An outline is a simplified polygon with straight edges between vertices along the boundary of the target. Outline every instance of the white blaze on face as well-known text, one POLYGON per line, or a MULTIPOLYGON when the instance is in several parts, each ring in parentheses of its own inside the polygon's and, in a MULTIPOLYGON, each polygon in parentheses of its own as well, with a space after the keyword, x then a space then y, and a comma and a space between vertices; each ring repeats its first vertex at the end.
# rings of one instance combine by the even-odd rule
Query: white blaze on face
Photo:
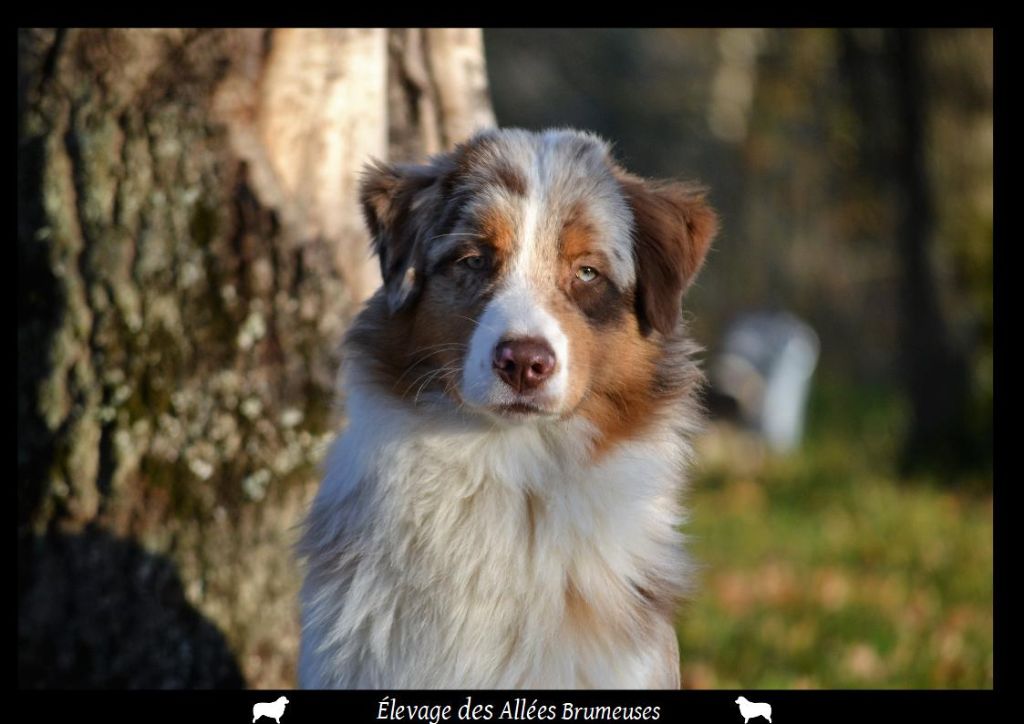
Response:
POLYGON ((553 316, 542 308, 537 290, 518 277, 491 300, 478 321, 478 325, 472 337, 463 372, 461 397, 471 406, 486 407, 528 402, 552 413, 560 412, 568 388, 569 348, 568 339, 553 316), (553 352, 556 360, 553 374, 535 391, 519 394, 496 374, 493 363, 496 346, 503 341, 532 338, 546 342, 553 352))
POLYGON ((538 222, 540 205, 535 197, 524 203, 519 229, 520 235, 515 256, 512 260, 510 272, 501 288, 484 309, 471 340, 464 367, 461 392, 463 400, 471 406, 488 407, 527 402, 551 413, 560 412, 568 387, 569 341, 554 316, 543 308, 542 301, 548 295, 544 285, 553 285, 552 265, 539 248, 538 222), (535 390, 519 394, 496 374, 493 362, 496 348, 500 342, 532 338, 547 344, 556 356, 553 374, 535 390))

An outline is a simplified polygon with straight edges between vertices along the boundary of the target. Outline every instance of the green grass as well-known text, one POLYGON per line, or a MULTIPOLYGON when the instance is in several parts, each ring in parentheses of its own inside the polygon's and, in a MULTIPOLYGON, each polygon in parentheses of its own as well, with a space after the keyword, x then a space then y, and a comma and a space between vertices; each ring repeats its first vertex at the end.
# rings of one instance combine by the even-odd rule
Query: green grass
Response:
POLYGON ((992 508, 991 478, 965 476, 952 486, 927 479, 900 479, 894 464, 906 416, 895 397, 875 391, 821 385, 812 397, 806 442, 799 453, 783 458, 766 455, 752 439, 725 428, 713 428, 701 442, 702 462, 688 501, 690 548, 703 567, 698 588, 680 615, 679 632, 684 688, 866 687, 871 688, 986 688, 992 686, 992 508))

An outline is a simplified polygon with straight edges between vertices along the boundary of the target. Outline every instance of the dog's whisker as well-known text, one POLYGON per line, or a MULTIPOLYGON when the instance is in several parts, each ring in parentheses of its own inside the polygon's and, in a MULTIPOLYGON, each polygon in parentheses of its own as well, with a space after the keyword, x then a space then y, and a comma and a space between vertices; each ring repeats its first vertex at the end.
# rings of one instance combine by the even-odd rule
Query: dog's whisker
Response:
POLYGON ((465 320, 470 322, 478 327, 482 324, 481 320, 476 319, 462 315, 454 315, 456 318, 465 320))
MULTIPOLYGON (((393 389, 397 389, 399 384, 405 376, 419 365, 432 356, 448 351, 461 351, 465 345, 452 346, 458 343, 452 343, 449 345, 439 345, 434 349, 417 359, 413 363, 409 364, 393 385, 393 389)), ((418 351, 422 352, 424 348, 418 351)))
POLYGON ((432 375, 436 374, 439 371, 436 369, 430 369, 425 372, 410 382, 405 388, 406 393, 416 387, 417 383, 425 378, 428 378, 432 375))
POLYGON ((446 372, 450 369, 450 365, 442 365, 444 366, 434 369, 428 370, 415 379, 408 385, 407 390, 413 388, 421 379, 428 378, 419 386, 419 391, 421 391, 425 385, 429 384, 432 380, 436 376, 446 372))
POLYGON ((493 331, 497 331, 491 324, 483 322, 483 320, 475 319, 461 315, 455 315, 459 318, 472 322, 475 326, 479 327, 483 327, 485 329, 493 331))
POLYGON ((444 366, 434 371, 432 375, 423 382, 418 389, 413 401, 416 405, 418 403, 420 394, 422 393, 423 389, 433 381, 439 375, 445 371, 444 366))

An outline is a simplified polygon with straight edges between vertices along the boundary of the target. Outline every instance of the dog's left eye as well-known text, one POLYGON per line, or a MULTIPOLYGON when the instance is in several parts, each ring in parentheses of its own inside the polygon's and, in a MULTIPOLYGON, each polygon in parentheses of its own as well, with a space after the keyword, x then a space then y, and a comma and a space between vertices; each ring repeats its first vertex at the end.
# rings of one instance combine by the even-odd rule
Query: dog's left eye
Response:
POLYGON ((600 275, 595 268, 588 266, 581 266, 575 273, 576 278, 577 278, 584 282, 590 282, 596 279, 600 275))
POLYGON ((467 256, 458 261, 461 264, 472 270, 477 271, 481 270, 486 266, 486 261, 483 256, 478 255, 476 256, 467 256))

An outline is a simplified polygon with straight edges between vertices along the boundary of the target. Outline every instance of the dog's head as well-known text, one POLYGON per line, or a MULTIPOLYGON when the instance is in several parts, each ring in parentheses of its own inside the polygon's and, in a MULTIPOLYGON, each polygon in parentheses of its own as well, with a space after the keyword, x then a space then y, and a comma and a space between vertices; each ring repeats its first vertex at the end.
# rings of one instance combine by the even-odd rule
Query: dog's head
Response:
POLYGON ((522 422, 585 414, 600 426, 623 421, 622 406, 636 406, 657 393, 663 351, 678 333, 682 295, 700 267, 716 227, 716 218, 698 189, 679 183, 653 183, 629 174, 614 162, 604 141, 590 134, 566 130, 535 133, 518 130, 488 131, 424 165, 376 165, 366 170, 361 189, 361 201, 385 282, 355 326, 351 338, 394 392, 411 400, 441 399, 503 421, 522 422))

